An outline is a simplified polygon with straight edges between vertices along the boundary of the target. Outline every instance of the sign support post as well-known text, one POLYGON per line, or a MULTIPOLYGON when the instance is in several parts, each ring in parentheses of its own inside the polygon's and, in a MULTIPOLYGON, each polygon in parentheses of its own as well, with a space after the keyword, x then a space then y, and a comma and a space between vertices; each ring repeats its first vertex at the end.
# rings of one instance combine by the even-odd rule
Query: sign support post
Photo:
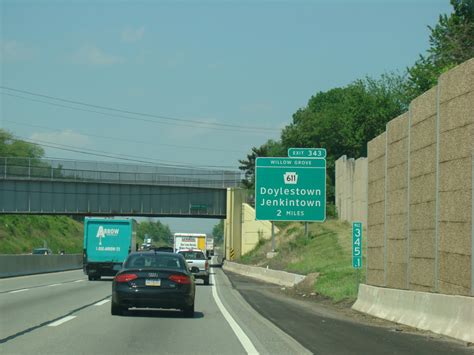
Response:
POLYGON ((276 244, 275 241, 275 226, 273 220, 271 223, 271 238, 272 238, 271 242, 271 246, 272 252, 275 252, 275 247, 276 249, 275 244, 276 244))

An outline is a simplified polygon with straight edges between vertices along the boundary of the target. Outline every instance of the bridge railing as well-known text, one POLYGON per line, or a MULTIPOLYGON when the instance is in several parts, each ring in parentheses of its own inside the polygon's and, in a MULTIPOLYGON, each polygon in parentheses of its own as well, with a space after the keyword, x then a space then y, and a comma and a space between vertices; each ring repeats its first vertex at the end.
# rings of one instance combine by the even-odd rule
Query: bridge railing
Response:
POLYGON ((108 182, 137 184, 204 187, 216 188, 235 187, 239 185, 242 177, 240 171, 162 166, 141 165, 107 162, 69 160, 4 157, 0 159, 0 179, 14 179, 55 180, 93 182, 108 182))

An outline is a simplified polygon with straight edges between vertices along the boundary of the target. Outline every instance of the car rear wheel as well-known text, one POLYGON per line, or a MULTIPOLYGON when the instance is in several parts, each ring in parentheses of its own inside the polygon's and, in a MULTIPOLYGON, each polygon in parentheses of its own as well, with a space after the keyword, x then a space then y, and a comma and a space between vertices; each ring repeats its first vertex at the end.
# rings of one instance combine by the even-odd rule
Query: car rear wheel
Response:
POLYGON ((123 315, 125 308, 113 302, 111 304, 111 314, 114 315, 123 315))
POLYGON ((194 311, 195 313, 194 306, 194 302, 191 306, 187 307, 186 306, 183 310, 185 316, 191 318, 195 317, 194 316, 194 311))

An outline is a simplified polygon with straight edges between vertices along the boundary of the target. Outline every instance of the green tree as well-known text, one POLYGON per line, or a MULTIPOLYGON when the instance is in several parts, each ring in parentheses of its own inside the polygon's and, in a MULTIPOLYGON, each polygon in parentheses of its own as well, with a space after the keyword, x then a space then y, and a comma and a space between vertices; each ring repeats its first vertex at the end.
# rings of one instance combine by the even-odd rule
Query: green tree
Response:
POLYGON ((163 246, 170 245, 172 238, 172 234, 170 229, 168 225, 163 224, 159 221, 154 222, 148 221, 142 221, 136 225, 137 234, 137 238, 142 242, 147 234, 151 238, 155 245, 156 246, 163 246))
POLYGON ((253 147, 250 152, 245 159, 239 160, 240 165, 239 168, 240 170, 244 171, 245 176, 242 181, 242 185, 249 190, 253 190, 255 187, 255 162, 257 157, 287 156, 283 148, 280 141, 269 140, 260 147, 253 147))
POLYGON ((212 232, 212 236, 214 237, 215 243, 222 243, 224 238, 224 220, 220 220, 219 223, 214 226, 212 232))
POLYGON ((32 158, 36 159, 40 158, 44 156, 44 150, 40 146, 16 139, 14 137, 11 133, 5 130, 0 129, 0 157, 13 157, 32 158))
POLYGON ((428 26, 431 33, 429 38, 430 46, 426 56, 420 55, 420 57, 413 66, 407 69, 408 75, 407 90, 410 100, 420 95, 437 84, 438 77, 444 72, 461 63, 474 57, 474 0, 450 0, 454 11, 449 15, 444 14, 439 16, 438 22, 435 27, 428 26))

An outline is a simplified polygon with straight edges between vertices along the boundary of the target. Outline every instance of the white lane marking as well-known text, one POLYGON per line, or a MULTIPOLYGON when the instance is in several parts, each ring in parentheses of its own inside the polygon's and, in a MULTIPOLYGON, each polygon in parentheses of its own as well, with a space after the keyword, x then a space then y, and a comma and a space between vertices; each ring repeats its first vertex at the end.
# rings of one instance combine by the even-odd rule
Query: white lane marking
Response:
POLYGON ((50 284, 52 285, 47 285, 47 287, 53 287, 61 285, 59 284, 50 284))
POLYGON ((83 279, 81 280, 77 280, 72 283, 75 283, 83 282, 86 280, 83 279))
POLYGON ((24 289, 21 289, 13 291, 7 292, 10 294, 22 292, 30 290, 27 288, 24 289))
POLYGON ((212 293, 215 301, 220 311, 232 329, 245 350, 249 354, 259 354, 257 350, 251 341, 227 310, 221 301, 218 295, 214 275, 210 275, 211 277, 212 289, 212 293))
POLYGON ((96 306, 100 306, 105 304, 110 301, 110 299, 107 299, 100 301, 93 305, 96 306))
POLYGON ((60 319, 48 325, 48 326, 53 327, 59 326, 60 325, 77 317, 75 316, 67 316, 65 317, 60 319))

